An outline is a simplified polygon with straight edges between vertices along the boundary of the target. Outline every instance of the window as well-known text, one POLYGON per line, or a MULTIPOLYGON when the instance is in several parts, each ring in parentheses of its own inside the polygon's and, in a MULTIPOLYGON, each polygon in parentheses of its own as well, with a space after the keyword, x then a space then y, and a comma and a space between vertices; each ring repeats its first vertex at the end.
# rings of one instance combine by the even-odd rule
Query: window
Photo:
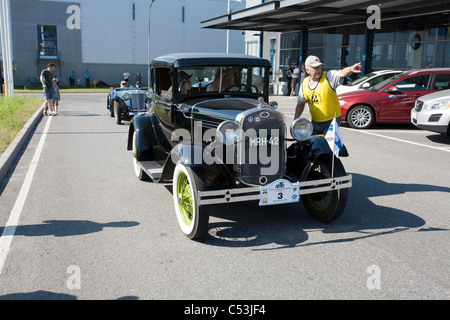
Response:
POLYGON ((434 88, 432 89, 436 90, 439 90, 450 89, 450 74, 436 74, 436 78, 434 88))
POLYGON ((45 59, 54 60, 58 59, 57 35, 57 30, 56 26, 37 25, 38 45, 38 53, 39 59, 45 59))
POLYGON ((427 90, 428 83, 430 75, 419 75, 421 76, 416 76, 405 79, 400 81, 395 84, 397 87, 399 91, 416 91, 427 90))

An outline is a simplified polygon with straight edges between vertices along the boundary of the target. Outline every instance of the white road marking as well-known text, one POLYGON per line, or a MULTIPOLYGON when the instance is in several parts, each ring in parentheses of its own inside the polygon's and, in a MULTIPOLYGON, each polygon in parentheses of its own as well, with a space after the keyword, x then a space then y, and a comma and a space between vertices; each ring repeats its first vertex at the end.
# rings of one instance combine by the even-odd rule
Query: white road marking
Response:
POLYGON ((42 135, 34 155, 22 186, 11 213, 0 238, 0 274, 1 276, 6 259, 9 252, 12 240, 15 234, 19 219, 23 209, 30 187, 32 183, 35 171, 39 162, 39 161, 51 122, 52 117, 49 116, 42 135))
POLYGON ((437 150, 443 151, 450 152, 450 148, 446 147, 439 147, 431 146, 424 144, 414 142, 401 139, 387 136, 367 131, 354 129, 348 128, 344 128, 340 127, 340 129, 352 130, 353 131, 375 136, 400 142, 401 142, 418 146, 425 147, 437 150))

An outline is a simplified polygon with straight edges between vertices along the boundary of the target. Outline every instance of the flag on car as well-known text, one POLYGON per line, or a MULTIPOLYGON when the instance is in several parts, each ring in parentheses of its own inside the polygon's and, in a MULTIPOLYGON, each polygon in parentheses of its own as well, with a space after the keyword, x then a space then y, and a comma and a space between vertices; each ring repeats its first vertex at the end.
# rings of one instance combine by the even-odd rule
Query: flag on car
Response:
POLYGON ((339 127, 336 121, 336 118, 334 118, 330 125, 326 134, 325 137, 330 147, 330 148, 336 156, 339 156, 339 151, 343 150, 342 149, 342 141, 339 129, 339 127))

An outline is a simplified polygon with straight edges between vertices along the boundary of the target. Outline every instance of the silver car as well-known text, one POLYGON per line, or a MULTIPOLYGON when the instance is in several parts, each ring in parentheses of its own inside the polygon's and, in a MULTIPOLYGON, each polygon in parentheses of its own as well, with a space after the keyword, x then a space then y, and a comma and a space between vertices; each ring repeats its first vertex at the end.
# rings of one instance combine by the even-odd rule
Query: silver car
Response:
POLYGON ((414 107, 411 111, 411 121, 416 127, 434 132, 437 132, 449 136, 450 134, 450 89, 448 89, 425 95, 417 99, 414 107))

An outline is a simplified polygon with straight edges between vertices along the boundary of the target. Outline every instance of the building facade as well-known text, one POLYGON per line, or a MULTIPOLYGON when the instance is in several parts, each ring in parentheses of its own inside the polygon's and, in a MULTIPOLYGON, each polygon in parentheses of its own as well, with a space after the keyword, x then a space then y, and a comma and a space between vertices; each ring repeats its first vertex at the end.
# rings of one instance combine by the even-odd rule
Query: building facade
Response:
MULTIPOLYGON (((75 86, 79 78, 81 86, 85 85, 84 75, 88 70, 91 87, 95 81, 100 84, 115 85, 119 83, 125 70, 132 75, 130 80, 134 81, 134 76, 138 71, 143 75, 142 82, 147 83, 147 62, 160 55, 175 52, 226 52, 227 34, 225 30, 210 30, 201 28, 200 21, 227 12, 227 0, 155 0, 150 8, 151 0, 80 0, 76 1, 60 0, 9 0, 10 5, 14 74, 14 85, 19 86, 39 85, 39 75, 49 62, 54 62, 56 66, 55 74, 59 79, 62 86, 69 86, 68 73, 75 72, 75 86)), ((241 31, 230 32, 229 53, 244 53, 244 38, 241 31)), ((235 8, 243 4, 233 1, 235 8)))
POLYGON ((246 53, 262 56, 272 61, 275 83, 285 79, 276 77, 276 70, 284 70, 287 64, 302 63, 310 54, 319 56, 325 63, 324 70, 337 69, 358 62, 363 62, 363 74, 373 70, 390 69, 408 70, 414 68, 437 67, 450 67, 450 1, 423 1, 417 0, 403 1, 399 0, 367 1, 348 0, 341 1, 301 0, 247 0, 246 8, 224 16, 213 17, 202 22, 203 28, 245 30, 246 53))

